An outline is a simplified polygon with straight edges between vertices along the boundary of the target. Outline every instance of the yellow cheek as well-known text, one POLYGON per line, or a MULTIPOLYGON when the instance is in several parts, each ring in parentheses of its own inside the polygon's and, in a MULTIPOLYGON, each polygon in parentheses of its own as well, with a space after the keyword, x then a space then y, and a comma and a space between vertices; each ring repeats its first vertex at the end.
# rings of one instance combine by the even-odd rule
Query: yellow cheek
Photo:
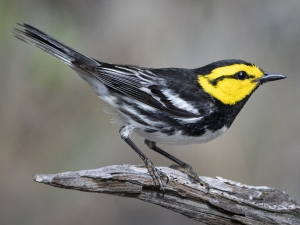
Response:
POLYGON ((199 76, 198 81, 204 90, 208 93, 222 102, 222 103, 232 105, 246 97, 247 95, 251 94, 256 87, 256 83, 252 83, 252 82, 248 80, 244 80, 226 79, 219 81, 217 85, 215 86, 214 86, 210 83, 206 77, 199 76))

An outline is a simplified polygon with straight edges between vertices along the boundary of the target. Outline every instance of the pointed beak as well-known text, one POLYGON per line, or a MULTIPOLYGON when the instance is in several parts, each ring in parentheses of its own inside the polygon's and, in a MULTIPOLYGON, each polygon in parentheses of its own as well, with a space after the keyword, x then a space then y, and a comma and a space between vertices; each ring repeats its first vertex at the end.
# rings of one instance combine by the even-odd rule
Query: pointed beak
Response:
POLYGON ((272 81, 283 79, 287 78, 286 77, 282 75, 268 72, 264 72, 264 75, 260 78, 256 80, 254 80, 260 84, 263 84, 267 82, 272 81))

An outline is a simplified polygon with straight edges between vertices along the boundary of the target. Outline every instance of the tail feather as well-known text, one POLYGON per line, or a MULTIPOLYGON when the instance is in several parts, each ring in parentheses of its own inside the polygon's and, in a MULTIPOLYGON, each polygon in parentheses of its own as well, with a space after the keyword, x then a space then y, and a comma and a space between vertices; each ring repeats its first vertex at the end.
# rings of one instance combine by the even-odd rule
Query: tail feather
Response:
MULTIPOLYGON (((37 47, 38 48, 59 59, 68 65, 76 69, 83 70, 81 69, 91 66, 99 66, 100 63, 91 58, 81 54, 73 49, 67 46, 60 42, 43 32, 38 29, 27 24, 17 24, 24 29, 20 29, 14 28, 13 30, 14 36, 20 40, 37 47)), ((87 72, 86 70, 85 68, 85 72, 87 72)))

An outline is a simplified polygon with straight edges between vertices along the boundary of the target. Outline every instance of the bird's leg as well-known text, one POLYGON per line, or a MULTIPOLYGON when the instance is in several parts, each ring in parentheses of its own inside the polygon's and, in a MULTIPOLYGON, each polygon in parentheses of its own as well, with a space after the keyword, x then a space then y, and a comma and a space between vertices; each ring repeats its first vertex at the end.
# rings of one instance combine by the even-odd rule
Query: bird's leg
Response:
POLYGON ((161 179, 162 177, 166 177, 168 183, 169 179, 168 176, 163 172, 154 167, 153 163, 149 160, 137 146, 133 143, 129 137, 132 131, 131 127, 127 125, 126 125, 122 127, 121 126, 120 132, 121 138, 135 151, 144 162, 147 169, 149 173, 153 179, 155 186, 159 186, 159 190, 163 193, 163 196, 165 194, 165 190, 161 179))
POLYGON ((185 173, 194 180, 198 182, 207 189, 207 191, 208 193, 210 188, 209 184, 200 179, 196 172, 194 172, 193 168, 188 164, 180 160, 166 152, 156 146, 156 142, 155 142, 145 139, 145 144, 151 149, 166 157, 179 165, 180 166, 175 165, 171 166, 173 168, 185 173))

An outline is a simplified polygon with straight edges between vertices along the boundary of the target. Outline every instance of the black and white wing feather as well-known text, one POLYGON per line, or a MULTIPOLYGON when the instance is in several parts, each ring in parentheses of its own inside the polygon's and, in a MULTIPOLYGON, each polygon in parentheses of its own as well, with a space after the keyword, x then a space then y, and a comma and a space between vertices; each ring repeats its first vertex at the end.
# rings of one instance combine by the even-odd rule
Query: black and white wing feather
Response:
POLYGON ((166 84, 164 79, 160 78, 157 74, 152 73, 150 69, 143 67, 130 66, 120 65, 113 65, 104 63, 96 68, 97 73, 93 74, 106 85, 114 90, 119 92, 138 101, 150 106, 154 108, 162 110, 175 117, 195 117, 195 112, 184 110, 175 105, 164 91, 167 90, 166 84))
POLYGON ((185 107, 186 102, 177 97, 167 88, 166 80, 161 77, 159 73, 153 72, 150 68, 125 65, 116 65, 100 62, 92 58, 86 56, 67 46, 41 31, 27 24, 19 24, 24 30, 14 28, 14 36, 21 40, 37 47, 67 64, 78 72, 92 87, 96 92, 97 88, 96 85, 100 86, 103 84, 108 88, 135 100, 157 109, 167 112, 170 116, 190 118, 197 116, 198 114, 197 110, 191 110, 185 107))

